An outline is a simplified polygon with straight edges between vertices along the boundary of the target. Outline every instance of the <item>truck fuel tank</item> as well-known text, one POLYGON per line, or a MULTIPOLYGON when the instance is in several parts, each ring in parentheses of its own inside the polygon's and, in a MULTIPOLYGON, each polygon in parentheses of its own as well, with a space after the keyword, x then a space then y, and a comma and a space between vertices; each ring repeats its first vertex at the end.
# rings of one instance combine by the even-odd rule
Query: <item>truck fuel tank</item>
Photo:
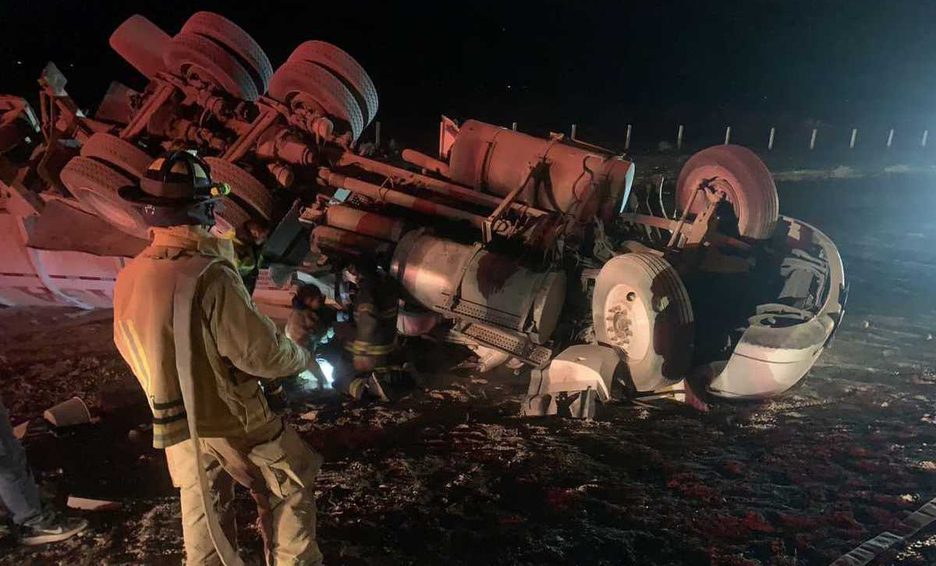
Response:
POLYGON ((541 344, 548 340, 555 329, 565 299, 566 287, 566 273, 559 271, 536 271, 522 265, 514 258, 485 250, 479 245, 467 245, 415 231, 405 235, 395 249, 391 265, 391 273, 414 299, 426 307, 449 317, 462 318, 529 334, 534 342, 541 344))
POLYGON ((558 139, 544 139, 474 120, 468 120, 461 127, 451 148, 448 175, 455 181, 492 194, 505 197, 521 186, 517 200, 542 209, 570 214, 579 219, 587 219, 597 216, 607 221, 620 212, 628 197, 635 171, 633 163, 619 156, 568 143, 558 139))

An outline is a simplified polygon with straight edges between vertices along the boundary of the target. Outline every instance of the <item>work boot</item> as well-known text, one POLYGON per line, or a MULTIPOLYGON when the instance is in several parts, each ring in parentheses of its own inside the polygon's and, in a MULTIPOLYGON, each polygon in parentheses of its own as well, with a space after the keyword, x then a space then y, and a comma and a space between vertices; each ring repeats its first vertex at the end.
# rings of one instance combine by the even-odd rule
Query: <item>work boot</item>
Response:
POLYGON ((368 393, 376 398, 380 401, 385 403, 390 402, 390 398, 386 394, 376 374, 372 373, 369 377, 367 383, 367 389, 368 393))
POLYGON ((88 522, 83 519, 64 516, 53 510, 47 510, 37 517, 26 522, 20 528, 20 542, 25 545, 37 545, 63 541, 81 532, 87 528, 88 522))
POLYGON ((360 377, 355 377, 349 384, 347 390, 349 396, 356 400, 360 400, 366 391, 368 379, 360 377))
POLYGON ((376 399, 382 402, 388 402, 390 401, 379 381, 373 372, 366 377, 355 377, 348 386, 348 394, 354 399, 359 401, 368 398, 376 399))

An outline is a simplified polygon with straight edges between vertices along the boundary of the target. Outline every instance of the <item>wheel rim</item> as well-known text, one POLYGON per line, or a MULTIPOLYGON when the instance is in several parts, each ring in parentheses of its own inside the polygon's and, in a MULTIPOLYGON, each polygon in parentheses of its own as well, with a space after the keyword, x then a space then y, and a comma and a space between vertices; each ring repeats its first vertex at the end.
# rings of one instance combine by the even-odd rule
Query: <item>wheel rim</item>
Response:
POLYGON ((779 206, 776 187, 770 172, 758 156, 744 146, 730 145, 710 147, 695 154, 685 164, 679 174, 676 191, 676 201, 680 209, 695 214, 702 212, 707 204, 707 199, 700 196, 692 197, 700 185, 708 181, 724 193, 726 201, 731 205, 738 220, 738 230, 741 236, 757 239, 770 238, 779 217, 779 206))
POLYGON ((626 284, 619 284, 610 291, 605 302, 605 329, 610 343, 624 350, 630 359, 637 361, 644 359, 648 353, 650 346, 652 334, 652 326, 645 302, 636 289, 626 284))

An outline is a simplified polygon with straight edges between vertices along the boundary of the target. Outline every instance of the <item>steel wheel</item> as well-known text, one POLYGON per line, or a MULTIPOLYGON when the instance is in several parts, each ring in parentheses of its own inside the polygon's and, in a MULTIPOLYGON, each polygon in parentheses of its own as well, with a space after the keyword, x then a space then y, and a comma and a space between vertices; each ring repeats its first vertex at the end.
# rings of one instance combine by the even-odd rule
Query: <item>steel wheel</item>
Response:
POLYGON ((80 152, 81 156, 103 161, 120 169, 120 172, 130 174, 138 178, 143 176, 153 158, 132 143, 111 134, 101 132, 93 134, 83 145, 80 152))
POLYGON ((222 159, 213 157, 205 157, 204 159, 211 169, 210 173, 212 180, 230 184, 232 194, 253 208, 263 218, 269 220, 272 214, 272 198, 268 190, 263 183, 258 180, 249 173, 238 166, 222 159))
POLYGON ((256 101, 259 95, 255 84, 249 73, 237 58, 213 41, 200 35, 185 33, 179 33, 172 39, 164 56, 164 62, 169 71, 181 77, 206 81, 238 98, 249 101, 256 101))
MULTIPOLYGON (((676 197, 678 207, 683 211, 688 206, 693 194, 702 183, 706 181, 717 190, 723 191, 726 199, 732 206, 738 219, 738 228, 741 236, 756 239, 767 239, 772 235, 779 216, 779 202, 775 183, 765 164, 749 149, 735 144, 709 147, 693 155, 682 168, 677 182, 676 197)), ((697 214, 703 211, 708 201, 699 195, 695 200, 689 212, 697 214)))
POLYGON ((299 45, 291 54, 288 61, 305 61, 315 63, 329 70, 346 85, 355 97, 362 111, 365 127, 372 122, 378 111, 378 95, 375 85, 363 67, 350 55, 336 46, 322 41, 308 41, 299 45))
POLYGON ((215 42, 237 56, 240 63, 249 72, 258 92, 262 94, 266 91, 273 73, 272 67, 269 59, 259 44, 245 31, 233 22, 218 14, 201 10, 192 15, 183 26, 180 33, 195 34, 206 38, 215 42))
POLYGON ((645 253, 629 253, 612 258, 602 268, 596 281, 592 307, 596 338, 599 343, 613 347, 625 353, 631 381, 638 391, 651 391, 672 384, 685 377, 691 365, 693 336, 693 314, 688 294, 677 272, 667 261, 653 254, 645 253))
POLYGON ((364 128, 364 119, 359 106, 350 90, 328 70, 314 63, 294 60, 283 64, 275 73, 270 83, 269 95, 278 101, 295 106, 302 99, 296 95, 304 95, 312 99, 328 115, 348 123, 354 140, 358 139, 364 128))
POLYGON ((130 203, 121 199, 117 193, 118 189, 135 184, 130 179, 104 164, 90 158, 79 156, 70 160, 61 171, 60 177, 63 183, 78 200, 92 208, 104 220, 126 233, 147 239, 148 227, 137 209, 130 203))

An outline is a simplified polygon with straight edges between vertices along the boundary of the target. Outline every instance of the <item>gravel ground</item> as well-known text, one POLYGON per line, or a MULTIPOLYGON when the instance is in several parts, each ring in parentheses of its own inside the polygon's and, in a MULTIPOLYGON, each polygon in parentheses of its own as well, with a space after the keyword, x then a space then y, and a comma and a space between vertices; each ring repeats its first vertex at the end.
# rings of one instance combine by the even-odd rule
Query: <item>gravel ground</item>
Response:
MULTIPOLYGON (((723 404, 704 415, 675 404, 608 404, 595 422, 518 418, 518 401, 527 381, 503 368, 489 374, 437 376, 430 389, 415 391, 393 405, 350 405, 327 393, 297 391, 289 419, 327 459, 317 485, 320 539, 328 564, 666 564, 769 565, 824 564, 889 527, 936 495, 936 297, 930 287, 936 276, 936 226, 929 217, 936 195, 927 178, 902 177, 793 184, 781 189, 782 210, 823 227, 841 247, 852 286, 848 314, 834 345, 798 389, 767 404, 723 404)), ((59 309, 0 309, 0 393, 17 423, 38 417, 47 406, 79 394, 101 420, 78 430, 50 432, 38 419, 24 442, 47 496, 60 500, 69 494, 120 501, 120 510, 84 513, 93 526, 86 534, 59 545, 36 549, 6 546, 0 555, 0 564, 178 564, 182 559, 179 507, 160 453, 150 449, 146 407, 133 379, 111 345, 109 314, 59 309)), ((936 564, 936 528, 932 525, 880 561, 904 565, 936 564)), ((240 494, 241 544, 250 559, 259 560, 259 545, 248 498, 240 494)))

